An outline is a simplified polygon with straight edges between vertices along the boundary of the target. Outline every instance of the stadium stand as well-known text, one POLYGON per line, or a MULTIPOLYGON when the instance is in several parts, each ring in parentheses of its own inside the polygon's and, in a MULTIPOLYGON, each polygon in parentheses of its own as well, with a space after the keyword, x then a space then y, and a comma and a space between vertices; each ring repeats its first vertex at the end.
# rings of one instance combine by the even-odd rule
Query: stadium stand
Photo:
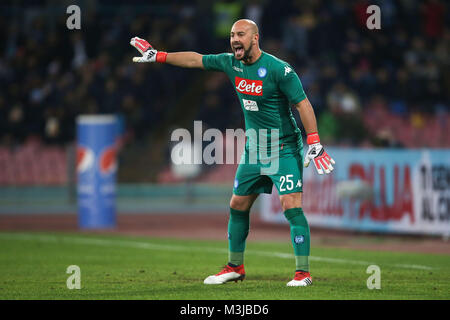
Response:
MULTIPOLYGON (((229 26, 235 16, 252 18, 260 25, 262 49, 290 62, 297 72, 316 111, 322 138, 326 143, 338 146, 416 148, 450 148, 450 54, 449 9, 442 0, 414 1, 370 1, 381 6, 382 14, 382 30, 370 31, 365 26, 367 1, 330 1, 324 0, 292 1, 283 6, 274 1, 224 1, 214 4, 204 1, 195 6, 176 1, 171 4, 153 0, 151 5, 139 5, 135 2, 93 1, 83 13, 81 31, 67 31, 65 17, 54 2, 43 0, 0 5, 0 184, 64 184, 67 180, 66 148, 75 140, 74 118, 79 114, 114 113, 122 115, 125 121, 125 136, 124 151, 129 154, 121 159, 121 181, 133 180, 132 167, 142 171, 142 167, 133 165, 143 152, 151 153, 146 164, 149 174, 144 177, 148 181, 176 181, 167 173, 170 156, 166 144, 174 127, 191 127, 193 120, 202 120, 207 126, 222 129, 243 127, 243 119, 233 88, 226 77, 217 73, 163 66, 131 64, 131 58, 136 52, 128 45, 130 37, 138 35, 165 51, 194 50, 203 53, 216 53, 228 51, 228 40, 222 26, 229 26), (163 152, 153 152, 152 145, 159 146, 163 152), (222 20, 226 11, 228 19, 222 20)), ((209 170, 200 179, 206 181, 221 181, 226 170, 235 170, 226 166, 213 173, 209 170)))

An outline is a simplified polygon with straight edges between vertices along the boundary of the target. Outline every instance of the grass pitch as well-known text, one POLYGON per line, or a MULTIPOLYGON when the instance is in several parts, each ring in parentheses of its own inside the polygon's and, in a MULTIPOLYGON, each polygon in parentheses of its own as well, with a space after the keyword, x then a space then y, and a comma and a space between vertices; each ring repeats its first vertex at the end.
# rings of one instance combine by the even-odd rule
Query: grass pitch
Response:
POLYGON ((272 242, 247 242, 245 266, 247 277, 243 282, 213 286, 203 285, 203 278, 218 271, 227 262, 227 241, 200 241, 85 234, 39 233, 0 233, 0 299, 138 299, 191 300, 204 299, 208 300, 239 299, 257 300, 350 299, 450 299, 450 255, 395 253, 312 247, 311 266, 313 285, 309 287, 286 287, 286 283, 293 277, 294 260, 290 243, 272 242), (78 265, 81 271, 81 289, 69 290, 65 284, 69 275, 66 271, 69 265, 78 265), (370 274, 366 273, 367 267, 374 264, 381 268, 381 289, 368 290, 367 281, 370 274))

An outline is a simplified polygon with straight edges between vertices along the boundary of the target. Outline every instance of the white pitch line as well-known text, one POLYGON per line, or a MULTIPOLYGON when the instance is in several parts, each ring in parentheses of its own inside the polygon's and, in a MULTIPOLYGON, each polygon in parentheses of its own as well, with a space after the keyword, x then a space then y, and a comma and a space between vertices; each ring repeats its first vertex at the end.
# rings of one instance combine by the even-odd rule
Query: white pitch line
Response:
MULTIPOLYGON (((38 240, 43 242, 58 243, 69 243, 104 246, 115 246, 136 248, 140 249, 155 250, 188 251, 188 250, 223 254, 228 253, 228 249, 209 247, 202 247, 171 245, 157 244, 146 242, 123 240, 111 240, 91 238, 79 238, 71 236, 51 236, 47 235, 16 233, 0 233, 0 238, 16 240, 38 240)), ((308 258, 312 261, 346 264, 371 265, 376 265, 377 263, 368 261, 311 256, 308 258)), ((245 254, 252 254, 262 256, 290 259, 294 258, 293 254, 277 252, 269 252, 253 250, 247 250, 245 254)), ((432 270, 433 268, 428 266, 412 264, 389 264, 390 266, 407 269, 432 270)))

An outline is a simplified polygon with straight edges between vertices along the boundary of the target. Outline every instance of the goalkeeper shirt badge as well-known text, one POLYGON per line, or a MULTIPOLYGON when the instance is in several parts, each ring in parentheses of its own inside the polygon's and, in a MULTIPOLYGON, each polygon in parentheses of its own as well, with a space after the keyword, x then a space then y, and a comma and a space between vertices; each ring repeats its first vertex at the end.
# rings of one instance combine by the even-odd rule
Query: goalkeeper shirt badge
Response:
POLYGON ((256 101, 243 99, 244 109, 245 109, 249 111, 259 111, 259 109, 256 101))
POLYGON ((265 77, 267 73, 267 69, 263 67, 260 67, 257 72, 258 72, 258 76, 261 78, 265 77))

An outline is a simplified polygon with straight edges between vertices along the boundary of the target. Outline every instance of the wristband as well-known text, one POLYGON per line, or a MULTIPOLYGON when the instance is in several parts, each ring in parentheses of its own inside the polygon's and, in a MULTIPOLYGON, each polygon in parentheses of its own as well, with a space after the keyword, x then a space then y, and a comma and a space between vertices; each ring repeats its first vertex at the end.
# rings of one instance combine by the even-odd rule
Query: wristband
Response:
POLYGON ((317 132, 315 132, 307 134, 307 144, 309 145, 313 144, 321 142, 320 141, 320 140, 319 136, 317 132))
POLYGON ((161 63, 165 63, 166 61, 167 55, 168 53, 166 52, 158 51, 156 57, 156 62, 161 63))

